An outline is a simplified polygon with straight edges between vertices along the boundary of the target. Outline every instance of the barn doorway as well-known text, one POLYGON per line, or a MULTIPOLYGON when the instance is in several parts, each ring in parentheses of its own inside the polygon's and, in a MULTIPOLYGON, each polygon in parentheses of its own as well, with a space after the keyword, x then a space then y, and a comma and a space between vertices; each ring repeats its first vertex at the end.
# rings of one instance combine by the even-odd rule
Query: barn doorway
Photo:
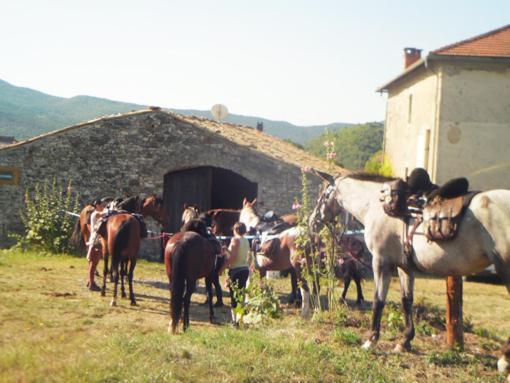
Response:
POLYGON ((172 233, 180 230, 182 212, 185 203, 193 203, 199 205, 202 210, 206 210, 218 208, 225 208, 238 209, 242 208, 242 202, 245 197, 251 200, 257 196, 258 188, 258 184, 253 182, 238 174, 226 169, 208 166, 204 166, 170 172, 164 176, 164 191, 163 193, 164 203, 170 216, 169 225, 165 230, 172 233))

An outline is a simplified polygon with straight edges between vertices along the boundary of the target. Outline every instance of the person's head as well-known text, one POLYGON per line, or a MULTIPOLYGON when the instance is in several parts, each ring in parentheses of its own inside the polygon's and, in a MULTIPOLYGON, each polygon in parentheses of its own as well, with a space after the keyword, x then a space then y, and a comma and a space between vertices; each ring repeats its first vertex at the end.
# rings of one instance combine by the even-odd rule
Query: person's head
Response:
POLYGON ((93 203, 93 205, 95 209, 100 211, 101 210, 104 208, 104 203, 102 199, 101 198, 97 198, 93 203))
POLYGON ((241 222, 234 223, 233 230, 235 234, 243 236, 246 232, 246 228, 245 224, 241 222))

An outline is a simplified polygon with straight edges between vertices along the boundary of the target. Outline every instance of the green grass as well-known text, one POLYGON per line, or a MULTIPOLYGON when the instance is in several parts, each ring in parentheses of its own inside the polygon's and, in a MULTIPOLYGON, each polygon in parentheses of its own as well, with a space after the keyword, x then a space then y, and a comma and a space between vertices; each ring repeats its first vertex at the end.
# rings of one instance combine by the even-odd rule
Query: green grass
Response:
MULTIPOLYGON (((282 318, 254 328, 236 329, 228 326, 229 308, 214 311, 221 325, 210 325, 207 321, 207 308, 195 304, 204 300, 203 294, 194 294, 191 310, 191 327, 185 334, 170 335, 167 331, 169 315, 168 294, 163 264, 140 261, 135 272, 135 291, 140 306, 131 307, 128 300, 121 299, 117 307, 110 307, 111 290, 105 298, 86 289, 86 262, 83 258, 0 251, 0 382, 146 382, 175 382, 182 381, 205 382, 273 382, 277 381, 394 382, 430 381, 439 382, 501 382, 496 370, 496 351, 502 338, 508 335, 510 309, 505 289, 501 286, 465 283, 465 314, 470 316, 475 332, 466 334, 466 352, 449 351, 444 344, 444 331, 433 326, 440 316, 445 301, 443 280, 418 278, 416 285, 417 301, 426 306, 427 314, 421 323, 434 329, 420 332, 413 343, 413 352, 401 355, 390 352, 395 344, 395 334, 384 321, 381 341, 374 351, 365 352, 359 346, 366 338, 370 324, 370 311, 342 307, 334 311, 321 313, 310 320, 302 320, 294 308, 286 308, 282 318)), ((288 279, 273 281, 277 292, 288 293, 290 283, 288 279)), ((399 302, 398 284, 393 281, 390 296, 390 301, 399 302)), ((373 289, 372 281, 365 281, 366 297, 371 296, 373 289)))

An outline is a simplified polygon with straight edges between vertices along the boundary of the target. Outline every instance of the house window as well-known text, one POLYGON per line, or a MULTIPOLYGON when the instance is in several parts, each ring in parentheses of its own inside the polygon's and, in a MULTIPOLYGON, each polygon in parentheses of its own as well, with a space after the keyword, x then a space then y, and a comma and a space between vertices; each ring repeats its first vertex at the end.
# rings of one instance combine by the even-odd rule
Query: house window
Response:
POLYGON ((411 122, 412 116, 412 108, 413 96, 411 93, 408 98, 408 124, 412 123, 411 122))
POLYGON ((11 167, 0 167, 0 186, 5 185, 17 185, 19 182, 19 173, 20 175, 19 169, 11 167))

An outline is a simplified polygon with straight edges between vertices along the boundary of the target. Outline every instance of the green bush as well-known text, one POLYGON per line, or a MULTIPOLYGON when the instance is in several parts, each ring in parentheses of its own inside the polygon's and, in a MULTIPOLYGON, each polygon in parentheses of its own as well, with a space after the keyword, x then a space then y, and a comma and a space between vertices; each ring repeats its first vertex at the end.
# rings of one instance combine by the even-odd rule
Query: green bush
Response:
POLYGON ((383 155, 381 150, 379 150, 369 158, 365 165, 364 170, 369 173, 383 175, 381 176, 393 177, 393 170, 388 160, 383 155))
POLYGON ((278 297, 274 290, 268 283, 260 284, 258 279, 253 274, 250 278, 251 280, 249 286, 245 288, 240 288, 235 284, 231 286, 233 292, 234 298, 238 303, 235 309, 235 313, 240 317, 239 322, 246 324, 253 324, 261 322, 268 319, 280 318, 282 313, 278 297))
POLYGON ((11 235, 18 241, 16 246, 24 250, 29 249, 34 249, 46 251, 52 253, 60 253, 72 250, 72 246, 70 240, 76 218, 64 213, 66 211, 76 211, 78 208, 78 200, 71 195, 71 188, 67 187, 65 191, 54 179, 50 186, 47 180, 41 185, 37 183, 33 192, 25 191, 24 202, 20 215, 26 231, 21 235, 17 234, 11 235))

